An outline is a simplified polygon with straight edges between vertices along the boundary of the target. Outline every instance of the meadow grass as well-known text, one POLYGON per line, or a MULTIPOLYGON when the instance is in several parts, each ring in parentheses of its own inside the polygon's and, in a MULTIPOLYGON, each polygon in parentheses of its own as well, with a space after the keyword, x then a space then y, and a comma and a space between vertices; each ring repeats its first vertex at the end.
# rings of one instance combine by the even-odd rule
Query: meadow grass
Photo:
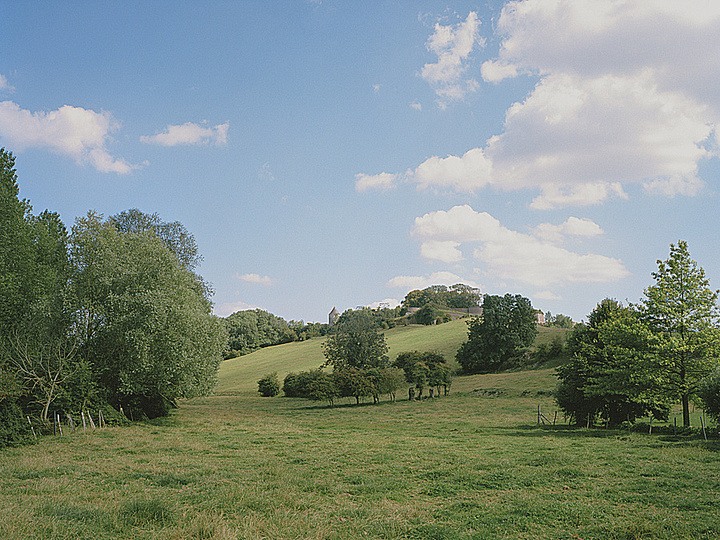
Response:
POLYGON ((456 378, 451 395, 439 399, 354 406, 344 402, 333 408, 299 399, 262 398, 250 391, 185 401, 169 418, 63 437, 46 437, 33 446, 0 450, 0 538, 77 539, 415 539, 662 539, 719 538, 720 444, 715 440, 599 429, 575 429, 565 425, 536 425, 537 405, 549 414, 555 409, 551 397, 544 394, 556 384, 551 369, 456 378), (494 398, 475 390, 500 389, 494 398))

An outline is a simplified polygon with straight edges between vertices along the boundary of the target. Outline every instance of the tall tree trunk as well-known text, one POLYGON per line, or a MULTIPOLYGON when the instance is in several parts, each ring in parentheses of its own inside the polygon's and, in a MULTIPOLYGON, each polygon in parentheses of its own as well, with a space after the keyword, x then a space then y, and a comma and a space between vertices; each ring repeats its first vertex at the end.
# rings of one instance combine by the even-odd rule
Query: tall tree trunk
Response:
POLYGON ((690 427, 690 422, 689 401, 689 397, 686 393, 682 396, 683 418, 683 423, 684 427, 690 427))

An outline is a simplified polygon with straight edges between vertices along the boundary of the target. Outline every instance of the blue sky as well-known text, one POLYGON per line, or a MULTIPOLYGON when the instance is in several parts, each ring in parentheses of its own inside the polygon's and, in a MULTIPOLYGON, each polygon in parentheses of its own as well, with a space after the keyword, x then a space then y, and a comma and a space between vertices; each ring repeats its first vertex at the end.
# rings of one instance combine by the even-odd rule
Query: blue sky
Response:
POLYGON ((515 293, 529 297, 537 308, 582 319, 606 296, 636 302, 652 281, 657 259, 667 259, 670 243, 683 239, 716 288, 720 286, 717 125, 720 121, 720 3, 711 1, 548 0, 457 2, 418 1, 68 2, 0 2, 0 144, 15 153, 21 193, 38 211, 57 210, 68 227, 91 209, 108 216, 133 207, 183 224, 195 235, 205 260, 198 271, 214 285, 216 314, 258 307, 291 320, 325 321, 330 310, 399 302, 410 289, 464 282, 491 294, 515 293))

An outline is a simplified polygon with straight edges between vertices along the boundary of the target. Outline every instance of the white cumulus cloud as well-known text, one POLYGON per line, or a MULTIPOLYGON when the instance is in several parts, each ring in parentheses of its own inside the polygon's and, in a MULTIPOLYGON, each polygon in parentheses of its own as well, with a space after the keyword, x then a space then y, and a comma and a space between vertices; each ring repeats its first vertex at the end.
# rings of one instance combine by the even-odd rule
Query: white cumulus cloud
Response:
MULTIPOLYGON (((698 194, 703 186, 698 167, 705 159, 717 157, 717 135, 720 122, 720 2, 659 0, 650 2, 638 0, 527 0, 507 2, 494 29, 501 40, 498 55, 483 62, 481 72, 484 81, 499 84, 502 80, 523 75, 538 79, 530 93, 507 109, 503 130, 469 150, 445 157, 432 157, 409 171, 408 180, 424 188, 435 187, 464 193, 490 187, 502 190, 529 190, 538 192, 530 207, 537 209, 595 205, 617 198, 627 198, 624 185, 642 185, 647 192, 667 196, 698 194)), ((458 27, 437 26, 427 48, 443 52, 437 64, 425 65, 424 72, 431 84, 459 79, 469 65, 469 28, 480 24, 471 17, 458 27)))
POLYGON ((533 234, 541 239, 556 243, 561 242, 565 236, 594 237, 605 233, 600 226, 591 220, 584 218, 571 217, 563 223, 559 225, 555 225, 550 223, 543 223, 534 228, 533 234))
POLYGON ((141 142, 169 147, 181 145, 204 145, 211 144, 221 146, 227 144, 227 134, 229 127, 229 122, 212 127, 208 127, 196 123, 188 122, 181 125, 168 125, 165 131, 151 136, 140 136, 141 142))
POLYGON ((120 174, 127 174, 137 167, 120 158, 112 157, 106 146, 110 138, 110 133, 121 127, 109 112, 98 113, 92 110, 66 105, 49 112, 34 112, 23 109, 13 101, 2 101, 0 105, 0 135, 7 146, 16 151, 21 151, 27 148, 46 148, 55 153, 70 157, 80 164, 89 164, 101 172, 112 172, 120 174))
POLYGON ((363 192, 372 189, 376 189, 382 191, 387 191, 393 188, 398 178, 398 174, 383 173, 375 175, 356 174, 355 190, 359 192, 363 192))
MULTIPOLYGON (((591 253, 582 254, 573 252, 537 237, 508 229, 487 212, 477 212, 467 205, 453 207, 447 211, 431 212, 415 219, 412 236, 420 240, 422 245, 440 242, 453 242, 455 248, 463 244, 469 244, 474 247, 474 257, 486 265, 488 273, 501 279, 512 280, 540 287, 566 282, 609 282, 621 279, 629 274, 622 262, 618 259, 591 253)), ((566 234, 592 235, 598 233, 589 220, 566 221, 559 229, 566 234)), ((421 254, 433 256, 434 250, 424 250, 421 245, 421 254)))

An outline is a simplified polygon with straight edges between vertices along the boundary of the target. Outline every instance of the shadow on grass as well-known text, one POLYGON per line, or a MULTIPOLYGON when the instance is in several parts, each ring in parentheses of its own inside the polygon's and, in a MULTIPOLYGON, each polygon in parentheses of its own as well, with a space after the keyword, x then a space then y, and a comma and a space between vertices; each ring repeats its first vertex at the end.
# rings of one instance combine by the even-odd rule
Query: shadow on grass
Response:
POLYGON ((676 447, 678 443, 690 446, 697 446, 701 444, 707 449, 720 452, 720 439, 717 433, 707 433, 708 439, 706 440, 701 429, 691 428, 678 428, 676 432, 672 427, 661 426, 653 429, 652 433, 648 432, 647 426, 640 425, 641 432, 637 426, 630 429, 608 428, 591 428, 563 425, 545 425, 527 424, 518 426, 496 427, 492 428, 510 436, 527 437, 548 437, 585 439, 586 438, 609 438, 621 440, 625 440, 633 436, 645 437, 665 443, 671 443, 676 447))

